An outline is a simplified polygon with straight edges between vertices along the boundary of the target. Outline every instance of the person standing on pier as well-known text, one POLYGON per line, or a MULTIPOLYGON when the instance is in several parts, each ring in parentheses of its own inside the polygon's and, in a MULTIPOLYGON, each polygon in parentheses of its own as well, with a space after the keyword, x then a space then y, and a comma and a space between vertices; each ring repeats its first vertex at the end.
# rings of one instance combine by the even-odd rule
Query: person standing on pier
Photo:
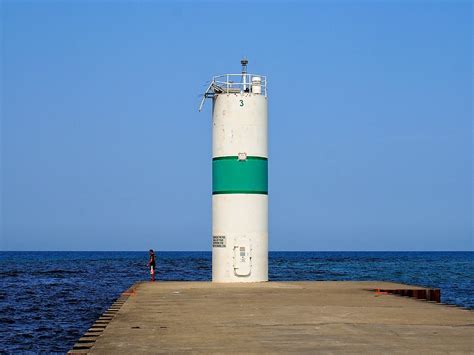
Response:
POLYGON ((150 258, 148 263, 147 266, 150 267, 150 271, 151 281, 155 281, 155 266, 156 268, 155 254, 152 248, 149 251, 149 256, 150 258))

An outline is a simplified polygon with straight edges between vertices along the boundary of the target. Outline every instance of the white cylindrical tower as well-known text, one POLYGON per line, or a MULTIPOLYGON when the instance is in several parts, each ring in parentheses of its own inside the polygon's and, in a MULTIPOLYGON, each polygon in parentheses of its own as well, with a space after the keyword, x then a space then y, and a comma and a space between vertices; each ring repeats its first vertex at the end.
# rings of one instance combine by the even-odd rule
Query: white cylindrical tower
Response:
POLYGON ((212 196, 212 278, 214 282, 259 282, 268 280, 268 158, 267 135, 267 99, 266 78, 261 75, 247 74, 246 68, 247 60, 242 60, 242 74, 228 74, 214 78, 205 96, 213 98, 212 124, 213 129, 212 196))

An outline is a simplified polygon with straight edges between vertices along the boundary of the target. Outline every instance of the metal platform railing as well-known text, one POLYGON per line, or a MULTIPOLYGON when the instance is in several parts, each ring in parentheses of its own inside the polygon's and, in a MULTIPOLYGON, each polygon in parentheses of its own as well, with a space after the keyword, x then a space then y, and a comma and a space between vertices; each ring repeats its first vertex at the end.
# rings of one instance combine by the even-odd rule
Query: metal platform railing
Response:
POLYGON ((267 80, 266 76, 254 74, 242 73, 238 74, 227 74, 214 76, 203 96, 199 109, 200 112, 201 110, 206 98, 212 98, 215 94, 244 93, 257 93, 267 97, 267 80), (251 82, 253 78, 254 82, 251 82), (255 81, 257 78, 259 81, 255 81))
POLYGON ((212 84, 216 87, 221 89, 223 93, 247 92, 251 92, 252 78, 260 78, 261 95, 267 96, 267 81, 266 76, 254 74, 241 74, 226 74, 213 77, 212 84))

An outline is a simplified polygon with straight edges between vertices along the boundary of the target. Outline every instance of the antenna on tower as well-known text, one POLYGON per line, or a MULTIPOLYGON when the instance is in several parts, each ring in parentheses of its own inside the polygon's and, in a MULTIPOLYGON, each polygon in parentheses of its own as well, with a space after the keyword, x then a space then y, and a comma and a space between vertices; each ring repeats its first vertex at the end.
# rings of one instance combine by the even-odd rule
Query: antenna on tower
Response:
POLYGON ((242 74, 247 74, 247 67, 248 61, 246 57, 243 57, 242 61, 241 59, 242 70, 242 74))
POLYGON ((248 61, 246 57, 243 57, 241 61, 242 69, 242 75, 243 91, 245 92, 247 89, 247 67, 248 61))

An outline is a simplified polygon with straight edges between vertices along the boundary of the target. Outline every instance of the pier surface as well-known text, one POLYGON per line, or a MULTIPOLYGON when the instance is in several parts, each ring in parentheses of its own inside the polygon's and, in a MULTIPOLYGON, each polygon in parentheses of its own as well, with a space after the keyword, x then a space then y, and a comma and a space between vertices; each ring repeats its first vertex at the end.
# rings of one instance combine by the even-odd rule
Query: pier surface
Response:
POLYGON ((231 352, 240 353, 280 352, 307 353, 323 352, 330 353, 422 353, 472 353, 474 349, 474 313, 470 310, 373 291, 398 289, 423 290, 412 286, 383 282, 274 282, 251 284, 215 284, 208 282, 145 282, 137 285, 103 315, 103 327, 99 321, 81 339, 72 352, 99 353, 180 353, 184 352, 215 353, 231 352))

